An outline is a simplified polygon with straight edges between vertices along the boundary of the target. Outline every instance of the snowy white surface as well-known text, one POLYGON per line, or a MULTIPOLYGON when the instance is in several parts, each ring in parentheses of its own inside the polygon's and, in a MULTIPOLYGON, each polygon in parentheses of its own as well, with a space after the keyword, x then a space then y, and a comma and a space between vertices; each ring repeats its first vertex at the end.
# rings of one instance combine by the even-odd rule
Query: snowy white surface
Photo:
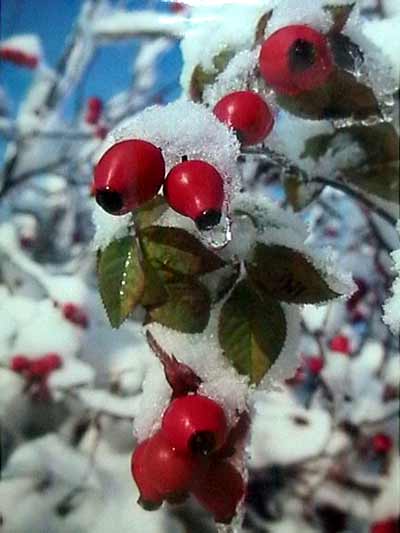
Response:
MULTIPOLYGON (((400 250, 396 250, 391 254, 394 263, 393 270, 396 276, 392 286, 392 294, 384 304, 384 314, 383 319, 386 324, 392 329, 393 333, 398 334, 400 331, 400 250)), ((397 229, 400 235, 400 220, 397 225, 397 229)))
POLYGON ((19 35, 14 35, 6 39, 0 41, 0 49, 10 49, 22 52, 27 55, 35 57, 40 59, 42 52, 42 48, 41 44, 40 39, 37 34, 17 34, 19 35))

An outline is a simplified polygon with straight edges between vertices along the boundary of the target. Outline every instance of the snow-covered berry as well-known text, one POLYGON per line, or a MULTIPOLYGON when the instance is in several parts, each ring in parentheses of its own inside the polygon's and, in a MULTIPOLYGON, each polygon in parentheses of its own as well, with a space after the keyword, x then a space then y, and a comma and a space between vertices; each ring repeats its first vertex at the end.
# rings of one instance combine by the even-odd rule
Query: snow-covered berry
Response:
POLYGON ((147 141, 136 139, 119 142, 111 147, 102 157, 95 167, 94 176, 97 203, 107 212, 114 215, 120 215, 125 214, 152 199, 157 193, 163 182, 165 174, 165 163, 160 149, 147 141))
POLYGON ((146 452, 149 439, 147 439, 139 444, 132 455, 131 460, 131 471, 133 478, 137 485, 140 495, 138 502, 141 506, 147 510, 155 510, 161 506, 163 499, 159 492, 154 487, 148 471, 148 461, 146 461, 146 452))
POLYGON ((228 429, 227 422, 224 411, 220 405, 206 396, 196 394, 177 398, 172 402, 165 412, 162 421, 162 430, 164 435, 174 448, 183 453, 191 453, 207 455, 219 449, 224 443, 227 437, 228 429))
POLYGON ((250 145, 260 143, 270 132, 274 123, 274 118, 268 106, 262 97, 256 93, 251 91, 239 91, 228 94, 218 101, 214 109, 214 113, 218 119, 234 129, 239 139, 243 145, 250 145))
POLYGON ((18 354, 14 356, 11 360, 10 365, 10 369, 15 372, 18 373, 22 373, 27 371, 28 370, 30 365, 30 361, 26 356, 18 354))
POLYGON ((350 340, 347 336, 343 335, 338 335, 334 337, 330 340, 329 346, 330 350, 347 355, 351 353, 351 345, 350 340))
POLYGON ((325 84, 334 67, 332 57, 327 38, 320 32, 306 25, 289 25, 278 30, 265 40, 261 48, 259 59, 259 65, 261 74, 267 83, 279 93, 294 95, 317 88, 325 84))
POLYGON ((385 454, 389 452, 392 448, 393 444, 392 438, 388 435, 384 433, 376 433, 372 438, 372 446, 374 451, 379 454, 385 454))
POLYGON ((230 523, 236 513, 237 506, 243 497, 245 492, 245 485, 242 477, 238 470, 228 462, 223 461, 211 463, 209 467, 201 477, 197 478, 192 489, 193 494, 203 507, 207 509, 213 516, 216 522, 225 523, 230 523))
POLYGON ((318 356, 312 356, 306 358, 306 365, 310 373, 314 375, 319 375, 322 370, 324 366, 324 360, 322 357, 318 356))
POLYGON ((103 110, 103 103, 101 99, 97 97, 90 97, 87 102, 85 118, 86 123, 93 125, 98 123, 98 122, 103 110))
POLYGON ((189 160, 177 164, 169 173, 164 184, 164 194, 170 206, 177 212, 194 220, 197 226, 201 230, 207 230, 219 223, 224 199, 224 193, 223 180, 220 174, 214 166, 202 160, 189 160))
POLYGON ((76 325, 85 329, 89 326, 89 321, 88 317, 86 313, 80 306, 76 304, 71 302, 66 302, 68 303, 63 304, 62 309, 63 315, 67 320, 76 325))

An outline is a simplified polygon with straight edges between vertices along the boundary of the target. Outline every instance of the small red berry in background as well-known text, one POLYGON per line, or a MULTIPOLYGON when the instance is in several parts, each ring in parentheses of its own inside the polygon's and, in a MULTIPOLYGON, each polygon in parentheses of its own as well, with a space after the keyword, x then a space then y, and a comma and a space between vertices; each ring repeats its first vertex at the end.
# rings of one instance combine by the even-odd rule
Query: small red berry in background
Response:
POLYGON ((39 62, 39 58, 35 55, 29 54, 20 50, 13 48, 5 46, 4 47, 0 46, 0 59, 4 61, 12 62, 16 65, 24 67, 30 69, 35 69, 39 62))
POLYGON ((260 143, 270 132, 274 123, 274 118, 267 104, 257 93, 250 91, 239 91, 227 95, 220 100, 214 108, 214 113, 220 121, 233 128, 242 144, 249 145, 260 143))
POLYGON ((111 147, 102 157, 94 169, 94 180, 97 203, 107 212, 114 215, 120 215, 125 214, 153 198, 157 193, 163 182, 165 174, 165 163, 160 149, 146 141, 135 139, 119 142, 111 147))
POLYGON ((198 473, 202 463, 195 457, 189 453, 185 454, 180 452, 172 446, 170 442, 166 439, 162 431, 159 431, 149 439, 144 454, 143 460, 150 479, 154 487, 163 498, 180 496, 186 494, 190 489, 194 478, 198 473))
POLYGON ((177 451, 184 453, 191 453, 207 455, 217 450, 222 447, 227 437, 228 429, 226 418, 222 407, 214 401, 205 396, 195 394, 177 398, 172 402, 165 412, 162 421, 162 431, 164 436, 177 451))
POLYGON ((390 436, 383 433, 378 433, 372 437, 372 446, 375 452, 379 454, 385 454, 389 452, 392 448, 393 444, 392 438, 390 436))
POLYGON ((193 494, 201 504, 204 507, 212 514, 216 522, 225 523, 230 523, 235 515, 237 507, 244 495, 245 489, 243 478, 233 465, 222 460, 221 462, 211 463, 209 467, 203 475, 196 479, 193 485, 193 494))
POLYGON ((99 120, 103 110, 103 103, 101 99, 97 97, 90 97, 87 102, 86 112, 85 117, 85 122, 92 125, 97 124, 99 120))
POLYGON ((13 371, 17 373, 23 373, 25 372, 29 369, 30 365, 30 361, 26 356, 22 355, 15 355, 11 360, 10 365, 10 369, 13 371))
POLYGON ((320 87, 326 83, 334 67, 332 57, 327 38, 320 32, 306 25, 290 25, 278 30, 265 40, 261 48, 259 64, 261 74, 267 83, 279 93, 293 95, 320 87))
POLYGON ((161 506, 163 499, 159 492, 154 487, 148 472, 148 460, 146 463, 146 452, 149 439, 147 439, 139 444, 132 455, 131 462, 131 471, 140 493, 139 504, 147 510, 155 510, 161 506))
POLYGON ((96 129, 95 130, 95 136, 100 139, 105 139, 107 135, 109 130, 106 126, 102 125, 97 125, 96 129))
POLYGON ((183 11, 186 10, 186 4, 182 2, 176 2, 172 1, 174 2, 170 2, 170 10, 174 13, 178 13, 183 11))
POLYGON ((218 224, 221 218, 221 212, 224 199, 223 179, 215 167, 205 161, 197 160, 189 160, 176 165, 169 173, 164 184, 164 193, 168 203, 177 212, 194 220, 199 230, 207 230, 218 224))
POLYGON ((320 374, 324 366, 324 359, 321 357, 317 356, 313 356, 311 357, 307 357, 306 360, 306 364, 311 374, 316 375, 320 374))
POLYGON ((398 518, 393 518, 372 524, 370 529, 370 533, 400 533, 400 517, 396 517, 398 518))
POLYGON ((67 320, 80 327, 84 329, 88 328, 89 324, 89 320, 87 315, 85 311, 81 307, 73 303, 69 302, 62 305, 62 311, 63 315, 67 320))
POLYGON ((329 346, 330 350, 348 355, 349 354, 351 353, 351 347, 349 338, 343 335, 338 335, 331 339, 329 346))

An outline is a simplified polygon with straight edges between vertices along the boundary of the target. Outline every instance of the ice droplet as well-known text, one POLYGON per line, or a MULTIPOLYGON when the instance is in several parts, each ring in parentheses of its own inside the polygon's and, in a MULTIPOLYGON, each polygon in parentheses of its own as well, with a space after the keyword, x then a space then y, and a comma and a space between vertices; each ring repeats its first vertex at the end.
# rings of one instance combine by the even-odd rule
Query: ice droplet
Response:
POLYGON ((231 242, 232 238, 232 223, 230 215, 224 214, 219 224, 210 230, 201 232, 201 239, 205 245, 215 250, 221 249, 227 246, 231 242))

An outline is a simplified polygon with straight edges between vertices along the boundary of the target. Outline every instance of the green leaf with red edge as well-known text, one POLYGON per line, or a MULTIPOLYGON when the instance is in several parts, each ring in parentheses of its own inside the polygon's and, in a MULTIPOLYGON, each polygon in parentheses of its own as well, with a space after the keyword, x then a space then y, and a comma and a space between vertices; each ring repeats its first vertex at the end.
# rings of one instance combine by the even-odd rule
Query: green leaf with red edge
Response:
POLYGON ((209 321, 211 304, 210 297, 206 288, 200 283, 193 279, 167 284, 165 285, 168 295, 168 300, 162 305, 149 309, 148 316, 148 321, 154 321, 172 329, 185 333, 201 333, 206 327, 209 321))
POLYGON ((362 84, 350 73, 336 68, 325 85, 314 90, 304 92, 296 96, 282 95, 277 95, 277 104, 294 115, 304 118, 314 120, 351 118, 359 120, 366 119, 372 116, 381 116, 378 102, 371 88, 362 84))
POLYGON ((217 270, 225 265, 225 262, 218 256, 209 250, 194 236, 188 232, 180 228, 157 226, 151 226, 141 232, 140 236, 143 250, 146 259, 154 269, 186 276, 195 276, 200 275, 217 270))
POLYGON ((213 58, 213 69, 207 70, 200 64, 195 67, 192 74, 190 85, 190 96, 193 101, 198 102, 202 102, 204 91, 207 85, 213 84, 218 76, 225 68, 234 55, 234 51, 226 47, 213 58))
POLYGON ((166 201, 163 196, 156 196, 154 198, 135 210, 135 223, 139 228, 143 229, 146 227, 150 226, 156 222, 168 208, 168 205, 166 201))
POLYGON ((100 294, 109 320, 113 328, 118 328, 139 303, 143 295, 145 283, 144 278, 144 274, 140 262, 138 248, 136 241, 132 236, 128 236, 110 243, 100 255, 98 263, 98 279, 100 294))
POLYGON ((257 242, 252 257, 245 265, 250 279, 263 293, 283 302, 299 304, 314 304, 328 301, 340 295, 331 289, 323 276, 303 253, 280 245, 268 245, 257 242))
POLYGON ((284 312, 280 304, 274 299, 256 292, 248 280, 242 280, 235 287, 222 308, 219 323, 219 341, 225 356, 240 374, 248 375, 252 383, 259 383, 281 352, 284 345, 287 333, 287 326, 284 312))
POLYGON ((332 21, 332 25, 328 33, 338 33, 342 31, 345 25, 355 6, 355 2, 339 5, 325 5, 323 9, 331 15, 332 21))

